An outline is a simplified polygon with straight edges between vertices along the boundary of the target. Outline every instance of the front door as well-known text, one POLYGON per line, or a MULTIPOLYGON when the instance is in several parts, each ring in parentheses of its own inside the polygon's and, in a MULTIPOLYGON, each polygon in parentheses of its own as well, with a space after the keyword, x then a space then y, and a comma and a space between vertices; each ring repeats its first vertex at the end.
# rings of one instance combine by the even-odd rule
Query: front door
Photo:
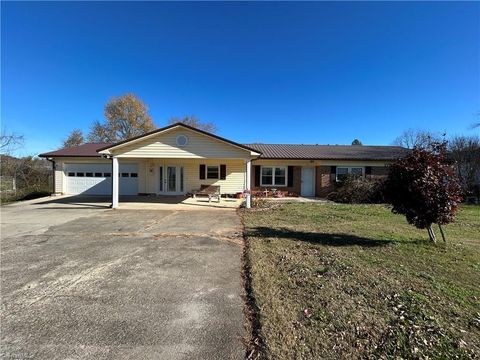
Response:
POLYGON ((314 168, 312 167, 302 167, 301 176, 301 196, 308 197, 313 197, 314 195, 314 168))
POLYGON ((183 166, 166 165, 159 168, 159 190, 160 194, 171 195, 177 195, 184 194, 184 170, 183 166))

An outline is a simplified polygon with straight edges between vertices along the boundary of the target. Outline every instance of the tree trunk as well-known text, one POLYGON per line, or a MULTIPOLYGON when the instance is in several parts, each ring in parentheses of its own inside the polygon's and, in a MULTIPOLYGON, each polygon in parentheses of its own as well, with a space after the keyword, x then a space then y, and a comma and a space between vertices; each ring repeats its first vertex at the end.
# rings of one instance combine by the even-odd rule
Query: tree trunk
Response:
POLYGON ((434 241, 432 242, 436 243, 436 237, 432 228, 431 226, 432 225, 428 226, 427 230, 431 241, 434 241))
POLYGON ((446 240, 444 232, 440 224, 438 224, 438 226, 440 230, 443 241, 446 242, 446 240))

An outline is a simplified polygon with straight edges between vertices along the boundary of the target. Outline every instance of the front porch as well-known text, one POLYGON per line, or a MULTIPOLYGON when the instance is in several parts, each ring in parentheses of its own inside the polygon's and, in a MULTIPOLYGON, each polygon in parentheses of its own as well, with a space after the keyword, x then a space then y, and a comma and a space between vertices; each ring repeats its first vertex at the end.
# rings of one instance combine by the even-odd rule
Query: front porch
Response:
MULTIPOLYGON (((112 190, 111 203, 113 208, 129 206, 133 203, 160 204, 198 206, 207 206, 215 208, 236 208, 245 201, 235 197, 250 189, 251 160, 247 159, 223 159, 163 158, 124 158, 115 156, 111 158, 112 164, 112 190), (122 170, 128 163, 137 169, 135 187, 137 196, 124 197, 124 174, 122 170), (217 186, 222 197, 220 202, 213 200, 209 202, 207 198, 200 197, 194 198, 190 196, 206 186, 217 186)), ((250 205, 247 198, 246 207, 250 205)))
MULTIPOLYGON (((138 170, 136 182, 139 194, 170 195, 188 195, 206 186, 214 186, 220 188, 219 192, 227 198, 231 198, 246 191, 246 207, 250 207, 251 173, 251 161, 259 156, 259 152, 221 137, 180 123, 173 125, 153 131, 142 136, 123 141, 97 150, 98 153, 112 160, 112 208, 118 208, 120 200, 118 195, 122 195, 121 183, 119 176, 123 179, 122 163, 136 163, 138 170)), ((202 204, 202 200, 197 200, 194 205, 202 204)), ((126 173, 125 178, 132 177, 126 173)))
MULTIPOLYGON (((213 201, 209 203, 207 198, 194 198, 182 195, 174 196, 152 195, 134 195, 132 196, 120 196, 121 209, 138 210, 176 210, 180 211, 185 210, 219 210, 236 209, 242 205, 245 199, 227 198, 221 198, 220 202, 213 201)), ((112 197, 109 195, 94 195, 90 196, 84 195, 63 195, 61 196, 54 196, 46 198, 41 202, 44 204, 54 204, 57 206, 65 205, 69 208, 111 208, 112 197)))

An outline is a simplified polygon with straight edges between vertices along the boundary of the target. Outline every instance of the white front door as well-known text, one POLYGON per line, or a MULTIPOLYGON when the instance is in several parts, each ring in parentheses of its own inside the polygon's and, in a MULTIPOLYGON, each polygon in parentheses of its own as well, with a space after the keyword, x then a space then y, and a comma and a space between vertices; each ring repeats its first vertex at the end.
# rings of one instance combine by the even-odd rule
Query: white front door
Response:
POLYGON ((183 166, 169 165, 160 166, 159 171, 159 193, 167 195, 179 195, 185 193, 184 188, 184 170, 183 166))
POLYGON ((314 190, 314 176, 315 172, 313 167, 302 167, 301 176, 301 196, 308 197, 313 197, 315 193, 314 190))

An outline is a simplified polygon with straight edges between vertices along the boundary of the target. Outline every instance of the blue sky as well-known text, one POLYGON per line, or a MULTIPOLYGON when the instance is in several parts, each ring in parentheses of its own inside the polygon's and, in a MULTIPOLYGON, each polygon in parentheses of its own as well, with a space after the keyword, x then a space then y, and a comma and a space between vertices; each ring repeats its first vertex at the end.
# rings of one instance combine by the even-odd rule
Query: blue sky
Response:
POLYGON ((480 102, 480 3, 413 2, 401 3, 369 2, 309 2, 304 3, 244 2, 182 3, 78 2, 1 2, 1 119, 4 130, 25 134, 25 147, 18 154, 32 154, 55 149, 74 127, 88 131, 92 120, 103 120, 103 108, 109 97, 132 91, 149 105, 151 114, 157 126, 164 126, 170 117, 194 114, 203 120, 217 123, 220 135, 240 142, 349 144, 356 137, 366 144, 388 144, 406 128, 418 128, 454 134, 475 134, 468 126, 479 120, 480 102))

